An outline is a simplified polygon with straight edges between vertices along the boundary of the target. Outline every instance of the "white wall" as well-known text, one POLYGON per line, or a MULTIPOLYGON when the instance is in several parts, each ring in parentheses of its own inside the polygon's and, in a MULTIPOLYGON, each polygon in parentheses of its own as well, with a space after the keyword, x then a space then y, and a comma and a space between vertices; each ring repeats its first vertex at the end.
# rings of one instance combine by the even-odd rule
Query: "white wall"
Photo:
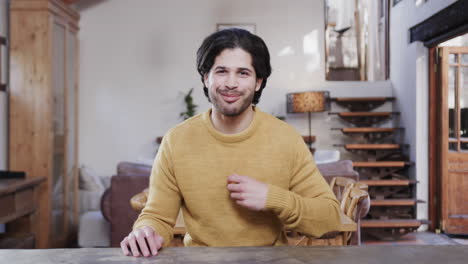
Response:
MULTIPOLYGON (((3 170, 7 168, 7 97, 5 92, 0 92, 0 170, 3 170)), ((6 37, 7 33, 7 0, 0 0, 0 35, 6 37)), ((6 69, 7 63, 6 58, 4 52, 1 63, 2 67, 2 73, 1 73, 3 80, 5 80, 6 74, 6 69)))
MULTIPOLYGON (((324 33, 323 0, 298 0, 294 1, 274 0, 240 0, 236 1, 220 0, 198 0, 194 1, 172 0, 141 0, 137 1, 119 0, 104 0, 88 6, 77 6, 81 14, 80 35, 81 44, 79 135, 80 148, 79 155, 80 162, 93 168, 100 174, 113 174, 118 161, 135 161, 154 152, 153 140, 182 120, 178 117, 183 108, 183 92, 195 87, 194 100, 200 111, 208 110, 209 105, 202 92, 202 85, 195 66, 195 54, 204 37, 215 31, 216 23, 255 23, 258 35, 264 39, 270 49, 273 72, 259 104, 261 110, 277 115, 285 115, 285 93, 309 90, 329 90, 332 96, 392 96, 392 89, 389 82, 372 83, 360 82, 326 82, 324 78, 324 33), (289 55, 279 56, 283 50, 290 50, 289 55)), ((332 143, 339 143, 341 135, 330 133, 329 127, 339 125, 335 119, 326 115, 314 115, 313 134, 317 135, 317 148, 331 148, 332 143)), ((307 115, 287 115, 287 121, 295 126, 303 133, 307 133, 307 115)))
MULTIPOLYGON (((421 42, 409 43, 409 29, 413 26, 423 21, 447 6, 455 2, 457 0, 429 0, 428 2, 416 7, 414 1, 402 1, 391 9, 390 36, 390 77, 394 90, 394 94, 398 99, 395 104, 395 109, 402 112, 401 121, 401 125, 406 128, 405 137, 405 142, 411 144, 410 151, 410 159, 416 163, 415 170, 411 172, 419 182, 417 186, 417 198, 428 201, 428 109, 428 51, 421 42)), ((428 219, 428 210, 427 203, 418 205, 417 217, 421 219, 428 219)))

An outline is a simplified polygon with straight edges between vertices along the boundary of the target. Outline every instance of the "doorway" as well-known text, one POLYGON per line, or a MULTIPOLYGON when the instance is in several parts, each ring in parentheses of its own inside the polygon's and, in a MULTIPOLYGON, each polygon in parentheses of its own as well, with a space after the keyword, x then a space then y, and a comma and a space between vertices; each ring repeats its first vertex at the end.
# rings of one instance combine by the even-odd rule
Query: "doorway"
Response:
POLYGON ((430 138, 430 154, 429 158, 431 175, 430 176, 430 214, 432 222, 430 228, 432 230, 440 230, 449 234, 468 234, 468 186, 468 34, 448 40, 430 49, 430 138))

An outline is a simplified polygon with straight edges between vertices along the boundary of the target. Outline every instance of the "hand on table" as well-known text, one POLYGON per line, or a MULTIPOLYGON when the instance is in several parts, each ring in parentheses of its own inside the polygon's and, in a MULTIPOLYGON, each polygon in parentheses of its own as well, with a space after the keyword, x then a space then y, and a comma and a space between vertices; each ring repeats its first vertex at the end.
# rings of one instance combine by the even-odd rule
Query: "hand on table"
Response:
POLYGON ((151 228, 145 225, 144 227, 133 230, 130 234, 121 241, 120 245, 124 255, 128 256, 133 255, 134 257, 138 257, 142 255, 148 258, 150 255, 157 256, 159 249, 163 246, 164 239, 159 235, 151 228))
POLYGON ((251 210, 259 211, 264 210, 267 198, 268 189, 268 185, 247 176, 243 176, 235 174, 228 176, 228 183, 227 188, 230 192, 230 197, 238 204, 251 210))

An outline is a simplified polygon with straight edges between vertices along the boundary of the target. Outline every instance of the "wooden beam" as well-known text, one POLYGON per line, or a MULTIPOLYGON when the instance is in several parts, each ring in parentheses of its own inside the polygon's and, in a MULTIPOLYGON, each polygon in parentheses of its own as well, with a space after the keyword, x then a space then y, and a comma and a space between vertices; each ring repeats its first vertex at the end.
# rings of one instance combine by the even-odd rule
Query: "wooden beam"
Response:
POLYGON ((410 42, 419 41, 424 42, 426 46, 431 46, 453 37, 455 30, 461 35, 468 30, 468 17, 466 14, 466 10, 468 10, 468 0, 459 0, 422 22, 410 28, 410 42))

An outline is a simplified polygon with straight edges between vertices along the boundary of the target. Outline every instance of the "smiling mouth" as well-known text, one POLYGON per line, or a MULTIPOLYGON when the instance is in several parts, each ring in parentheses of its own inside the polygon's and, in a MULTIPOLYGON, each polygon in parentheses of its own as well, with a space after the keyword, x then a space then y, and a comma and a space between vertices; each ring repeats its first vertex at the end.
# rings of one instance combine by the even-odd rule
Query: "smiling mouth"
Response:
POLYGON ((237 101, 240 97, 240 96, 241 95, 237 94, 221 93, 220 94, 225 102, 232 103, 237 101))

